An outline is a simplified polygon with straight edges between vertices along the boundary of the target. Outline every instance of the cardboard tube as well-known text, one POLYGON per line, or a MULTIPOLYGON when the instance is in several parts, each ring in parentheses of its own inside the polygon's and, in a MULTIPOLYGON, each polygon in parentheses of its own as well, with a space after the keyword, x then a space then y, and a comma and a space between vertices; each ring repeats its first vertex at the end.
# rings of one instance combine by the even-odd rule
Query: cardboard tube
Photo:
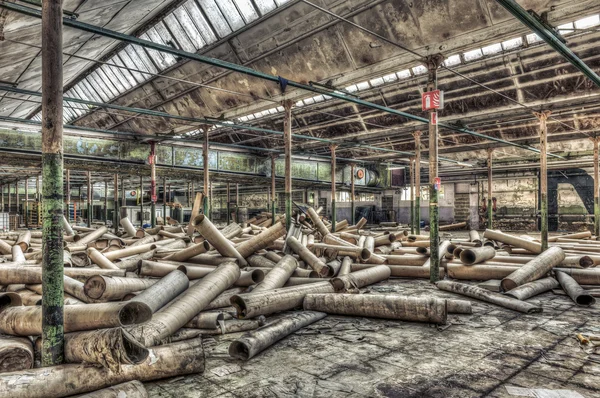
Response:
POLYGON ((235 287, 227 290, 220 294, 208 304, 205 308, 205 310, 210 310, 227 307, 232 306, 230 301, 231 297, 242 293, 246 291, 246 287, 235 287))
POLYGON ((34 352, 32 343, 30 338, 9 336, 0 336, 0 374, 2 373, 25 370, 33 368, 34 360, 34 352))
POLYGON ((337 276, 340 277, 349 274, 351 271, 351 266, 353 262, 351 257, 346 256, 342 261, 340 269, 338 272, 337 276))
POLYGON ((254 236, 250 239, 237 245, 236 248, 241 255, 245 258, 272 245, 277 239, 285 235, 285 226, 280 222, 278 222, 273 225, 259 234, 254 236))
POLYGON ((323 312, 331 314, 378 318, 420 322, 426 322, 445 325, 447 318, 446 300, 434 298, 420 298, 395 295, 347 294, 308 294, 303 300, 303 309, 323 312))
POLYGON ((538 279, 550 272, 554 267, 562 262, 565 258, 565 253, 560 247, 551 247, 514 272, 503 279, 502 278, 501 287, 505 292, 511 290, 518 286, 538 279))
POLYGON ((515 247, 524 249, 537 254, 541 253, 541 243, 536 242, 525 239, 520 238, 497 231, 487 229, 483 234, 484 238, 508 244, 515 247))
POLYGON ((427 262, 428 258, 427 256, 417 255, 382 255, 386 260, 387 264, 394 265, 417 266, 423 266, 427 262))
POLYGON ((86 235, 82 237, 76 242, 78 246, 85 245, 99 238, 106 233, 107 233, 108 230, 106 226, 103 226, 95 230, 93 230, 86 235))
POLYGON ((307 210, 307 212, 313 224, 322 237, 324 237, 330 233, 329 229, 327 228, 320 218, 317 213, 313 208, 309 207, 307 210))
POLYGON ((85 394, 85 398, 149 398, 148 394, 143 384, 137 380, 133 380, 135 381, 130 381, 89 393, 85 394))
POLYGON ((84 291, 85 295, 92 299, 97 300, 110 301, 123 299, 127 294, 144 290, 156 283, 157 279, 140 278, 116 277, 97 275, 89 278, 84 285, 84 291))
MULTIPOLYGON (((276 262, 274 262, 262 255, 253 255, 251 256, 250 256, 246 259, 250 266, 254 267, 267 268, 273 268, 276 264, 276 262)), ((277 262, 280 261, 279 259, 277 262)))
POLYGON ((466 314, 472 314, 472 306, 470 301, 465 300, 447 299, 446 301, 447 313, 466 314))
POLYGON ((246 333, 231 343, 229 349, 229 355, 236 359, 248 360, 285 337, 296 331, 317 321, 326 317, 326 314, 312 311, 303 311, 292 315, 281 318, 257 329, 246 333))
POLYGON ((94 248, 88 248, 87 251, 88 256, 93 263, 104 269, 121 269, 107 258, 100 252, 94 248))
POLYGON ((199 254, 206 253, 210 248, 208 241, 206 241, 193 245, 185 249, 167 256, 163 259, 169 260, 176 261, 184 261, 199 254))
POLYGON ((390 268, 386 265, 379 265, 367 268, 360 271, 352 272, 346 275, 334 278, 330 281, 336 292, 344 292, 352 289, 356 289, 382 281, 389 278, 391 274, 390 268))
POLYGON ((154 314, 156 312, 184 292, 189 288, 189 281, 186 275, 182 272, 178 270, 174 270, 157 282, 148 287, 140 293, 130 300, 130 302, 138 302, 143 303, 149 307, 154 314))
POLYGON ((240 267, 244 267, 248 264, 245 259, 231 243, 228 239, 223 236, 222 234, 205 215, 200 214, 190 222, 202 236, 223 256, 236 258, 240 267))
POLYGON ((219 327, 220 321, 224 321, 226 319, 231 319, 231 316, 226 314, 222 312, 201 312, 192 318, 185 326, 186 328, 205 329, 214 329, 219 327))
POLYGON ((156 249, 157 245, 153 243, 143 245, 126 247, 126 248, 109 252, 103 255, 109 260, 113 261, 117 259, 123 258, 150 251, 156 249))
POLYGON ((231 304, 236 308, 238 318, 243 319, 247 319, 256 317, 260 315, 268 315, 277 312, 300 308, 305 295, 311 293, 333 293, 335 288, 328 282, 316 283, 283 288, 260 292, 255 294, 251 293, 244 293, 232 296, 230 300, 231 304))
POLYGON ((580 306, 590 306, 596 303, 596 299, 586 291, 570 276, 565 273, 560 271, 556 271, 556 277, 563 289, 576 304, 580 306))
POLYGON ((328 266, 307 248, 301 245, 301 244, 295 237, 291 236, 285 241, 289 247, 307 264, 315 271, 320 275, 324 277, 329 276, 331 272, 330 266, 328 266))
POLYGON ((560 271, 572 277, 575 281, 581 285, 600 285, 600 268, 582 269, 559 268, 555 268, 555 271, 560 271))
POLYGON ((464 280, 472 280, 483 281, 493 279, 503 279, 519 269, 521 267, 515 267, 507 265, 493 266, 491 265, 479 264, 468 266, 468 265, 453 263, 449 263, 447 266, 447 270, 449 278, 464 280))
POLYGON ((551 277, 547 277, 538 280, 526 283, 511 290, 505 293, 507 295, 523 301, 534 296, 545 292, 553 289, 559 286, 559 282, 555 279, 551 277))
POLYGON ((298 266, 298 262, 292 255, 285 255, 272 269, 264 278, 262 282, 252 290, 253 295, 261 291, 270 290, 283 287, 294 272, 298 266))
POLYGON ((530 303, 501 295, 479 287, 451 281, 439 281, 436 284, 439 289, 473 298, 524 313, 540 313, 543 311, 542 307, 536 306, 530 303))
POLYGON ((204 354, 202 346, 202 340, 198 338, 153 348, 153 355, 148 357, 142 364, 134 365, 123 365, 119 374, 106 368, 90 366, 85 364, 70 364, 32 369, 23 374, 23 371, 0 374, 0 396, 15 398, 56 398, 85 393, 115 385, 132 380, 147 381, 189 374, 203 373, 205 365, 204 354), (19 379, 19 383, 14 382, 19 379))
POLYGON ((136 229, 131 222, 128 217, 124 217, 120 219, 120 224, 124 229, 128 236, 135 237, 137 236, 137 231, 136 229))
POLYGON ((469 265, 480 263, 494 258, 496 254, 496 250, 492 247, 486 246, 476 248, 471 248, 463 250, 460 254, 460 259, 464 264, 469 265))
POLYGON ((312 248, 314 249, 329 250, 335 251, 340 256, 347 256, 364 261, 368 261, 372 254, 372 253, 369 249, 365 248, 344 246, 340 246, 328 244, 320 243, 315 243, 312 248))

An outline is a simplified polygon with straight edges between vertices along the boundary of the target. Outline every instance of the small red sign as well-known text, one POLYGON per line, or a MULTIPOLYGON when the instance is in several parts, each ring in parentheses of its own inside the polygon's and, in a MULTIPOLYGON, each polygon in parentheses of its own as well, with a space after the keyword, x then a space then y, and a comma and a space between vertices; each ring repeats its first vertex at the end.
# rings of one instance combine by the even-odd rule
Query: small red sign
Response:
POLYGON ((422 94, 422 110, 425 111, 436 109, 443 109, 443 91, 439 90, 433 90, 435 91, 426 92, 422 94))
POLYGON ((434 180, 434 189, 437 191, 439 191, 441 187, 441 178, 439 177, 435 177, 434 180))
POLYGON ((150 165, 154 164, 155 158, 155 156, 153 155, 149 155, 148 160, 148 164, 150 165))
POLYGON ((437 112, 431 112, 430 121, 431 125, 438 125, 438 117, 437 112))
POLYGON ((131 191, 130 194, 132 197, 136 196, 137 192, 135 191, 131 191))
POLYGON ((151 197, 151 201, 155 203, 156 203, 157 199, 157 195, 152 195, 151 197))

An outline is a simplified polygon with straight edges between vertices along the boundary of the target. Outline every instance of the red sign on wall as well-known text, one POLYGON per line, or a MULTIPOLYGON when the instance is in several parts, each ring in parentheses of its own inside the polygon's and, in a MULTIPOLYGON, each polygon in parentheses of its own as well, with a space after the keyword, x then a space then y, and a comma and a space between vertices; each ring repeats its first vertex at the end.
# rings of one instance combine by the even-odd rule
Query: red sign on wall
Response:
POLYGON ((422 94, 422 110, 425 111, 436 109, 443 109, 443 91, 439 90, 433 90, 435 91, 426 92, 422 94))
POLYGON ((438 116, 437 112, 432 112, 430 117, 430 121, 431 125, 437 125, 438 123, 438 116))

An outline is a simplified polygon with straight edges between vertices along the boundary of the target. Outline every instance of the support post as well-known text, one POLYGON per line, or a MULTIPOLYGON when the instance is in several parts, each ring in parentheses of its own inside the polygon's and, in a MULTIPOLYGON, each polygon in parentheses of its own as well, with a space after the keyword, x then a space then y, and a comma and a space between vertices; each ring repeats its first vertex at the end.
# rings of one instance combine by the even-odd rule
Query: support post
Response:
POLYGON ((543 111, 538 113, 536 112, 533 114, 539 119, 540 125, 540 188, 541 196, 540 194, 541 214, 541 238, 542 252, 548 249, 548 199, 547 176, 547 120, 551 112, 549 111, 543 111))
POLYGON ((415 225, 415 234, 420 235, 420 218, 421 188, 420 183, 421 177, 420 173, 421 157, 421 131, 416 131, 412 134, 415 140, 415 168, 414 166, 415 173, 415 194, 414 215, 413 217, 415 225))
POLYGON ((28 176, 25 180, 25 201, 24 206, 25 220, 25 224, 26 228, 29 228, 29 211, 28 213, 29 207, 29 192, 28 187, 29 183, 29 179, 28 176))
POLYGON ((334 234, 336 231, 336 223, 337 219, 336 208, 336 150, 339 145, 333 144, 330 145, 331 155, 331 209, 332 219, 331 218, 332 225, 331 230, 334 234))
POLYGON ((151 227, 154 228, 156 227, 156 203, 157 199, 156 184, 156 153, 155 142, 150 142, 150 152, 149 161, 151 168, 150 194, 151 202, 151 227))
POLYGON ((292 100, 286 100, 282 102, 285 111, 284 118, 284 132, 285 154, 285 212, 286 228, 289 232, 291 226, 292 210, 292 173, 291 169, 292 145, 291 116, 292 100))
POLYGON ((70 171, 68 168, 66 171, 66 205, 67 209, 66 214, 67 219, 70 223, 71 220, 70 215, 71 196, 70 175, 70 171))
POLYGON ((204 215, 210 219, 210 188, 209 165, 209 128, 211 127, 206 125, 202 127, 204 136, 203 139, 203 178, 204 176, 203 185, 203 189, 204 193, 203 198, 204 203, 203 210, 204 215))
POLYGON ((167 199, 168 201, 167 194, 167 181, 166 177, 163 177, 163 225, 166 225, 166 221, 167 213, 166 215, 167 207, 167 199))
POLYGON ((410 189, 410 220, 411 234, 415 234, 415 214, 414 191, 414 181, 415 161, 415 157, 410 157, 409 160, 409 167, 410 189))
POLYGON ((600 207, 599 198, 600 176, 599 151, 599 137, 595 136, 592 139, 593 143, 594 159, 594 234, 597 240, 600 236, 600 207))
MULTIPOLYGON (((16 204, 16 212, 19 217, 21 213, 20 212, 19 206, 20 202, 19 193, 19 182, 18 179, 15 183, 16 204)), ((20 216, 19 219, 20 221, 20 216)))
POLYGON ((230 203, 231 199, 230 194, 230 184, 231 183, 227 182, 226 194, 227 198, 227 207, 226 205, 227 211, 227 224, 228 226, 231 222, 231 214, 230 203))
POLYGON ((10 193, 11 188, 11 184, 9 183, 8 182, 7 187, 8 193, 7 191, 8 197, 8 206, 7 211, 10 215, 11 209, 11 191, 10 193))
POLYGON ((488 148, 487 150, 488 156, 487 160, 488 182, 488 202, 487 200, 488 205, 487 207, 488 229, 493 229, 493 207, 492 192, 493 194, 492 183, 493 148, 488 148))
POLYGON ((115 174, 114 177, 113 206, 113 226, 115 234, 118 232, 120 219, 119 214, 119 199, 118 201, 119 187, 118 181, 119 179, 118 174, 115 174))
POLYGON ((91 228, 92 219, 92 215, 93 201, 92 197, 93 193, 92 189, 91 172, 87 170, 87 226, 91 228))
POLYGON ((351 202, 351 225, 356 225, 355 208, 355 170, 356 164, 352 163, 350 164, 351 170, 351 202))
POLYGON ((273 223, 275 223, 277 210, 276 189, 276 164, 275 160, 277 157, 277 155, 272 155, 271 158, 271 191, 270 189, 271 195, 271 208, 273 223))
POLYGON ((139 195, 140 203, 140 228, 143 228, 144 222, 144 207, 143 203, 144 197, 143 199, 144 194, 143 177, 144 176, 140 176, 139 178, 140 190, 140 197, 139 195))
POLYGON ((239 185, 240 184, 236 183, 236 193, 235 218, 235 222, 239 222, 239 185))
MULTIPOLYGON (((439 254, 439 218, 438 197, 440 186, 438 175, 438 117, 437 110, 433 109, 429 111, 429 184, 430 198, 429 207, 430 229, 430 280, 433 284, 439 280, 440 257, 439 254)), ((429 92, 437 89, 437 70, 443 60, 442 54, 438 54, 427 57, 428 77, 428 81, 427 88, 429 92)))
POLYGON ((104 189, 104 212, 103 219, 105 227, 107 225, 108 217, 108 181, 105 180, 104 189))
POLYGON ((63 281, 63 190, 63 127, 62 88, 63 82, 62 63, 62 1, 42 0, 42 164, 43 184, 42 215, 43 219, 42 258, 42 349, 41 358, 42 366, 51 366, 61 364, 64 358, 64 336, 63 313, 64 292, 63 281))
POLYGON ((0 212, 4 212, 5 203, 4 198, 4 185, 0 185, 0 212))

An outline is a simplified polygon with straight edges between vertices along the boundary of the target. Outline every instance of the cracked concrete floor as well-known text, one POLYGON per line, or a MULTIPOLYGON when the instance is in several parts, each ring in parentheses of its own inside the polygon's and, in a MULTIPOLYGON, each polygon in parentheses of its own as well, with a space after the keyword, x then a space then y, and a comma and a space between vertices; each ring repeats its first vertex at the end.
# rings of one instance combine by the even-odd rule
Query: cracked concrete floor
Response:
MULTIPOLYGON (((448 315, 448 325, 438 328, 430 324, 337 316, 330 316, 286 338, 249 361, 244 362, 230 358, 227 352, 229 343, 241 334, 205 338, 206 368, 204 374, 162 380, 146 384, 151 398, 232 397, 453 397, 516 397, 507 393, 506 386, 575 391, 587 398, 600 396, 600 355, 586 353, 575 338, 577 332, 600 334, 600 305, 589 308, 578 307, 567 297, 549 292, 529 300, 541 303, 545 312, 541 314, 527 315, 473 300, 473 315, 448 315), (229 369, 234 372, 220 377, 213 370, 229 369)), ((391 279, 363 290, 373 293, 393 293, 418 296, 459 297, 439 290, 424 280, 391 279)))

